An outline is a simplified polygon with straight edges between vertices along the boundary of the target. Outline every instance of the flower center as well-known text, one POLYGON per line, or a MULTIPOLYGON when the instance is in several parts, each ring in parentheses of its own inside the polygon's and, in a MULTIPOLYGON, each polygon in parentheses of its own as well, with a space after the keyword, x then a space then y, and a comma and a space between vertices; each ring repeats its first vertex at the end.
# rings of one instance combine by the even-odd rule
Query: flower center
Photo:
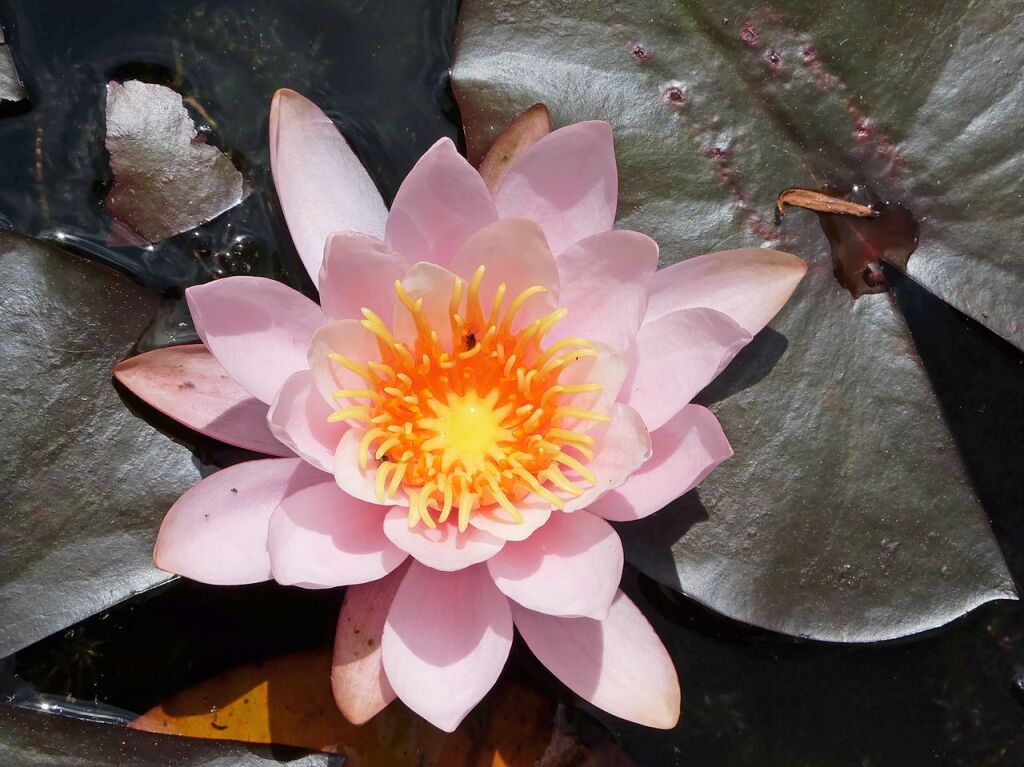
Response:
POLYGON ((448 312, 452 341, 444 343, 424 312, 422 299, 413 299, 399 281, 394 285, 398 298, 415 325, 415 342, 401 342, 377 315, 364 307, 362 325, 376 336, 382 360, 363 362, 333 353, 329 358, 364 379, 366 389, 343 389, 334 393, 340 407, 328 418, 356 422, 364 428, 358 458, 363 469, 378 460, 375 478, 377 499, 383 503, 403 489, 409 500, 409 524, 433 527, 454 517, 464 532, 473 512, 500 506, 514 521, 523 521, 515 503, 532 493, 561 508, 565 497, 582 495, 581 484, 597 482, 585 465, 593 456, 594 438, 585 432, 586 423, 607 420, 607 416, 590 410, 602 389, 576 367, 571 382, 561 382, 569 369, 599 356, 587 340, 569 337, 542 348, 543 339, 568 312, 560 308, 513 331, 514 320, 527 300, 546 291, 541 285, 525 289, 504 309, 506 284, 499 285, 486 315, 479 297, 485 269, 481 265, 467 285, 456 277, 448 312))

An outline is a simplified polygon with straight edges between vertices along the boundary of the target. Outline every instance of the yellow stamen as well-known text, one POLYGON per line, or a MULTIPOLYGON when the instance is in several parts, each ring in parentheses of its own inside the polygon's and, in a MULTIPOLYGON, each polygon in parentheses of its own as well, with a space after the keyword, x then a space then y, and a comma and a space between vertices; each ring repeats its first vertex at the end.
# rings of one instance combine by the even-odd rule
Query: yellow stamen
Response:
POLYGON ((578 496, 599 479, 586 464, 594 457, 595 438, 579 430, 584 423, 608 421, 607 416, 587 408, 602 387, 596 380, 559 383, 559 376, 574 363, 598 354, 585 339, 567 338, 543 347, 544 339, 567 314, 566 309, 553 310, 513 331, 516 318, 530 299, 547 291, 540 284, 526 288, 509 300, 507 284, 498 285, 486 310, 483 293, 486 269, 478 267, 467 282, 455 277, 448 309, 452 344, 444 343, 423 305, 429 298, 414 297, 399 280, 394 285, 398 304, 412 321, 416 339, 403 342, 375 312, 364 308, 360 324, 376 338, 380 359, 363 362, 333 352, 328 359, 364 380, 366 385, 340 388, 333 394, 341 406, 328 417, 330 421, 355 421, 366 425, 359 439, 358 460, 363 471, 373 471, 376 500, 384 503, 400 493, 408 499, 408 522, 411 527, 451 525, 465 533, 474 513, 489 513, 497 509, 514 524, 524 521, 519 507, 529 496, 563 509, 565 495, 578 496))

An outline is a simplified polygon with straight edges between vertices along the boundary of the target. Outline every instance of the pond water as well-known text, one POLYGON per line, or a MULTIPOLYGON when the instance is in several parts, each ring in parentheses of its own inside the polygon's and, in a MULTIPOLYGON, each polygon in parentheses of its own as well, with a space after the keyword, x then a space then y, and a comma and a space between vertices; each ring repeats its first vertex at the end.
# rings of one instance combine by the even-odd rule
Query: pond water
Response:
MULTIPOLYGON (((388 202, 417 157, 441 135, 460 140, 459 115, 447 81, 457 7, 456 1, 189 0, 0 0, 0 19, 31 102, 0 115, 0 227, 59 242, 73 251, 124 272, 163 297, 158 320, 139 342, 142 349, 195 339, 181 300, 184 286, 230 273, 272 276, 312 293, 283 224, 270 178, 266 126, 271 94, 279 87, 292 87, 325 107, 353 144, 388 202), (103 144, 104 87, 110 79, 138 79, 170 85, 189 99, 193 115, 211 143, 227 151, 254 191, 247 200, 210 223, 147 248, 107 245, 112 223, 102 203, 112 178, 103 144)), ((734 765, 984 765, 1014 767, 1024 762, 1024 613, 1015 603, 992 603, 932 634, 876 645, 835 645, 794 639, 731 622, 627 569, 624 587, 649 616, 677 663, 683 690, 683 720, 672 732, 655 732, 623 723, 582 703, 550 676, 518 643, 491 701, 528 690, 547 724, 529 735, 549 742, 567 736, 576 749, 550 750, 545 764, 734 765)), ((237 667, 331 646, 342 591, 306 591, 267 584, 240 588, 218 588, 179 580, 134 598, 0 661, 0 695, 16 705, 124 724, 183 690, 237 667)), ((1021 354, 894 272, 888 275, 983 501, 1004 510, 1022 487, 1004 468, 1019 463, 1014 444, 1024 429, 1020 409, 1021 354)), ((995 515, 993 522, 1014 574, 1023 571, 1024 523, 995 515)), ((219 465, 249 457, 239 451, 215 450, 139 407, 157 425, 219 465)), ((427 745, 398 738, 390 756, 394 764, 427 764, 427 745)), ((470 740, 489 737, 477 718, 470 740)))

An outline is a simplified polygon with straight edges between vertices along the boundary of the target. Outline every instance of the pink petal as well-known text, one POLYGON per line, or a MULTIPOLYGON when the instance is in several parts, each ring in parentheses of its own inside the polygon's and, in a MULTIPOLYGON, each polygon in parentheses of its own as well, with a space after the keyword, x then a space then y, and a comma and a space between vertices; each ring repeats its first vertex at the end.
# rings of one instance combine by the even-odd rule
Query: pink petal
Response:
POLYGON ((640 233, 626 230, 615 230, 594 235, 571 245, 557 257, 561 286, 560 305, 569 310, 568 316, 553 328, 547 339, 552 342, 562 338, 576 337, 603 343, 621 351, 628 349, 643 320, 647 305, 649 284, 658 264, 658 247, 654 240, 640 233))
POLYGON ((318 282, 322 309, 329 319, 362 319, 361 309, 367 307, 385 320, 391 315, 396 299, 394 282, 402 277, 409 267, 403 256, 395 253, 382 241, 370 236, 346 232, 333 234, 328 239, 318 282))
POLYGON ((788 253, 762 248, 745 248, 699 256, 669 266, 659 273, 650 295, 646 322, 651 322, 677 309, 704 307, 715 309, 729 316, 752 335, 761 330, 784 305, 806 272, 807 266, 803 260, 788 253))
POLYGON ((592 121, 573 124, 555 131, 540 139, 511 166, 495 195, 495 204, 500 218, 525 217, 538 222, 543 229, 553 252, 559 253, 576 241, 611 229, 614 221, 617 199, 617 175, 611 127, 607 122, 592 121))
POLYGON ((589 511, 606 519, 617 521, 628 521, 643 518, 657 511, 696 486, 721 462, 732 456, 733 452, 719 423, 712 412, 702 406, 690 404, 686 406, 675 416, 652 434, 652 457, 620 486, 590 504, 589 511))
POLYGON ((306 369, 295 373, 287 379, 275 398, 266 418, 270 430, 278 440, 321 471, 333 473, 334 456, 338 443, 347 427, 346 423, 340 422, 332 423, 327 420, 332 411, 315 386, 312 373, 306 369))
POLYGON ((470 526, 506 541, 519 541, 529 537, 533 532, 545 524, 551 516, 552 511, 550 502, 536 496, 530 495, 515 503, 523 522, 518 521, 500 506, 494 506, 486 510, 475 510, 469 521, 470 526))
POLYGON ((384 510, 381 506, 364 503, 345 494, 336 486, 329 475, 320 473, 321 481, 286 496, 270 520, 268 546, 274 580, 282 584, 318 588, 364 583, 384 577, 406 559, 406 554, 387 541, 382 529, 384 510))
POLYGON ((553 310, 558 305, 559 285, 558 269, 541 229, 536 223, 525 219, 506 219, 490 225, 480 230, 467 241, 454 260, 450 269, 468 282, 480 265, 486 268, 480 293, 484 312, 489 312, 497 289, 501 283, 506 284, 504 306, 506 310, 522 291, 535 286, 543 286, 547 292, 528 299, 516 316, 513 329, 521 328, 526 322, 553 310))
POLYGON ((479 172, 491 192, 495 192, 514 161, 539 139, 551 132, 552 128, 550 114, 546 105, 539 103, 532 106, 526 110, 504 129, 491 146, 479 164, 479 172))
POLYGON ((319 306, 298 292, 276 281, 259 277, 235 276, 187 288, 186 299, 198 334, 217 360, 234 380, 255 397, 269 404, 289 376, 308 367, 306 357, 311 338, 324 321, 319 306))
POLYGON ((154 552, 154 563, 160 569, 210 584, 229 585, 259 582, 271 578, 270 558, 267 549, 268 525, 272 514, 284 496, 316 479, 317 472, 298 458, 251 461, 231 466, 201 480, 178 499, 165 516, 158 535, 154 552))
POLYGON ((671 729, 678 722, 681 699, 678 678, 671 658, 650 624, 632 602, 620 590, 613 601, 607 618, 601 621, 585 618, 560 618, 529 610, 512 603, 511 607, 516 627, 535 656, 559 679, 577 694, 599 708, 625 720, 660 729, 671 729))
MULTIPOLYGON (((457 276, 447 269, 427 262, 418 262, 402 278, 402 286, 413 300, 422 299, 423 303, 421 309, 433 330, 438 333, 442 347, 451 350, 452 338, 451 323, 449 314, 451 301, 457 276)), ((395 337, 406 343, 411 348, 417 336, 416 324, 411 314, 400 301, 395 301, 392 326, 395 337)))
POLYGON ((436 142, 419 160, 402 183, 392 205, 387 222, 385 239, 390 246, 410 261, 427 261, 446 266, 468 237, 482 227, 496 220, 497 215, 489 193, 481 177, 458 152, 450 139, 444 138, 436 142))
POLYGON ((407 566, 400 566, 382 579, 370 583, 353 585, 347 589, 338 620, 334 647, 331 680, 335 700, 342 714, 353 724, 362 725, 381 711, 396 697, 383 669, 381 645, 384 624, 396 592, 407 570, 407 566))
POLYGON ((750 334, 726 315, 712 309, 679 309, 642 326, 630 354, 630 375, 624 386, 622 399, 639 411, 651 431, 656 430, 674 416, 723 370, 741 348, 751 340, 750 334))
POLYGON ((153 350, 125 360, 114 368, 115 378, 148 404, 191 429, 228 444, 275 456, 289 456, 293 453, 273 435, 267 426, 267 406, 236 384, 202 343, 153 350))
POLYGON ((460 534, 456 525, 446 522, 432 529, 420 523, 410 530, 408 523, 408 507, 396 506, 385 515, 383 528, 385 535, 398 547, 409 554, 422 564, 439 571, 458 571, 487 560, 501 550, 505 541, 489 533, 470 526, 460 534))
POLYGON ((406 705, 442 730, 451 732, 483 697, 496 681, 508 657, 513 637, 512 620, 508 600, 497 590, 484 567, 473 567, 453 573, 444 573, 413 563, 398 589, 384 627, 382 642, 384 668, 394 690, 406 705))
POLYGON ((339 442, 336 450, 333 471, 336 483, 343 491, 354 498, 373 504, 390 506, 399 503, 407 502, 407 497, 402 489, 383 502, 377 499, 375 481, 379 462, 370 454, 366 469, 362 468, 359 461, 360 449, 360 442, 367 430, 360 427, 353 427, 346 431, 339 442))
POLYGON ((615 403, 611 412, 611 421, 591 431, 596 441, 593 459, 584 464, 596 477, 597 482, 592 485, 581 479, 577 482, 585 489, 581 495, 574 497, 560 493, 565 499, 564 512, 571 512, 582 509, 622 483, 651 457, 651 438, 643 419, 634 409, 621 403, 615 403))
POLYGON ((376 337, 355 319, 334 321, 322 326, 315 334, 308 348, 308 366, 312 373, 315 385, 326 403, 330 405, 332 410, 340 407, 333 394, 340 389, 365 389, 368 385, 363 378, 330 358, 330 354, 339 354, 362 366, 371 361, 380 361, 380 352, 376 337))
POLYGON ((551 615, 605 619, 616 594, 623 569, 623 550, 618 534, 607 522, 584 511, 572 514, 556 512, 544 526, 526 540, 509 543, 486 564, 497 586, 504 594, 524 607, 551 615))
POLYGON ((275 93, 270 112, 270 157, 275 185, 292 238, 311 279, 317 281, 328 236, 334 232, 353 231, 380 237, 384 232, 387 210, 374 183, 333 123, 315 104, 294 91, 283 88, 275 93))

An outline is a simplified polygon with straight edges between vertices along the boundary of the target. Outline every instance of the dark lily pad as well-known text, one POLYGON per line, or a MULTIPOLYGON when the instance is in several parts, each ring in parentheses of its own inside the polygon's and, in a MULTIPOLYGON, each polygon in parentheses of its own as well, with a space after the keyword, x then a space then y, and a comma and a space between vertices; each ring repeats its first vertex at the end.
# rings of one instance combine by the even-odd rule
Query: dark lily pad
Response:
POLYGON ((111 82, 107 85, 106 108, 106 144, 115 179, 106 201, 107 209, 115 219, 146 241, 155 242, 195 227, 214 218, 240 202, 247 193, 243 178, 226 155, 206 142, 205 136, 197 130, 178 93, 164 86, 132 80, 123 83, 111 82))
POLYGON ((0 102, 18 102, 27 99, 27 94, 16 69, 9 47, 6 43, 2 27, 0 27, 0 102))
MULTIPOLYGON (((82 721, 66 717, 0 705, 0 763, 22 767, 105 767, 116 764, 131 765, 137 767, 261 767, 282 764, 271 748, 139 732, 119 726, 82 721)), ((334 763, 330 754, 291 754, 286 763, 292 767, 328 767, 334 763)))
POLYGON ((0 233, 0 264, 8 284, 0 300, 0 314, 4 319, 4 339, 0 347, 0 409, 3 413, 0 522, 0 658, 140 591, 166 581, 171 577, 152 566, 151 550, 163 512, 200 476, 189 451, 164 437, 126 408, 111 385, 111 368, 129 353, 156 310, 157 297, 108 270, 50 245, 10 233, 0 233))
POLYGON ((1019 118, 1024 90, 1020 8, 1003 4, 865 3, 831 5, 674 2, 572 3, 466 1, 463 6, 454 76, 472 160, 478 160, 500 128, 536 101, 547 103, 556 126, 583 119, 607 119, 614 125, 620 172, 619 224, 658 238, 666 263, 717 249, 765 243, 797 253, 811 262, 808 274, 791 303, 704 395, 721 419, 737 453, 692 494, 644 523, 621 526, 630 558, 645 572, 729 616, 782 632, 828 640, 865 641, 896 637, 943 624, 984 602, 1014 595, 1014 586, 896 306, 886 292, 855 297, 835 280, 825 240, 810 214, 788 213, 781 230, 770 224, 775 197, 783 188, 866 185, 878 198, 904 203, 921 221, 920 243, 907 268, 925 286, 1020 346, 1024 301, 1019 181, 1024 169, 1024 126, 1019 118))

